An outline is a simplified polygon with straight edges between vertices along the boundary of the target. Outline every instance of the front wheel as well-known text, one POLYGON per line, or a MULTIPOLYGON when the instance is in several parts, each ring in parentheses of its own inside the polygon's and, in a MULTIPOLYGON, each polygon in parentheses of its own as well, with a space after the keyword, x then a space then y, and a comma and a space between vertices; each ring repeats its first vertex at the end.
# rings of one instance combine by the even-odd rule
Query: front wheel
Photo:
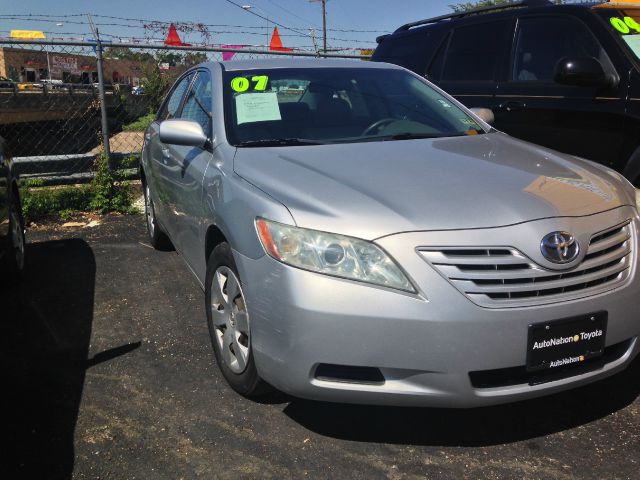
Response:
POLYGON ((255 365, 252 350, 249 316, 240 280, 230 247, 227 243, 221 243, 212 251, 207 264, 205 295, 208 327, 216 360, 223 375, 232 388, 243 396, 256 397, 269 392, 270 388, 259 376, 255 365))

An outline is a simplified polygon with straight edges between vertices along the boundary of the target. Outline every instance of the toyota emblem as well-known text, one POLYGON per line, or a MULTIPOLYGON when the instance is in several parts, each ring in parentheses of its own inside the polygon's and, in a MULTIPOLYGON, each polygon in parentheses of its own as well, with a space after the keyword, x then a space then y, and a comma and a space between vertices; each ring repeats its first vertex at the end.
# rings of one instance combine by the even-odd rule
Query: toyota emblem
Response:
POLYGON ((557 231, 550 233, 543 238, 541 242, 541 251, 544 257, 551 262, 559 264, 563 264, 570 263, 578 257, 580 250, 579 243, 571 233, 557 231))

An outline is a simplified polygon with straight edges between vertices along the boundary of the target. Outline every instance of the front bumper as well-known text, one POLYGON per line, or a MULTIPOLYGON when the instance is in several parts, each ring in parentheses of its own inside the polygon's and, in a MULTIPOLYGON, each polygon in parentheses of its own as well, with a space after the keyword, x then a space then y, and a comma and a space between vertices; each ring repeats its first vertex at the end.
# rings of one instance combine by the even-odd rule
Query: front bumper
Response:
MULTIPOLYGON (((253 348, 259 375, 278 389, 303 398, 351 403, 453 407, 473 407, 521 400, 565 390, 609 376, 625 368, 640 351, 640 315, 636 309, 640 295, 640 282, 636 281, 637 255, 634 250, 632 270, 625 285, 602 294, 534 307, 502 308, 484 308, 474 304, 417 255, 415 247, 427 241, 430 234, 412 233, 387 238, 378 241, 405 269, 421 291, 418 296, 312 273, 286 266, 267 256, 254 260, 234 252, 249 309, 253 348), (609 317, 606 346, 621 345, 620 354, 596 370, 533 386, 526 382, 486 388, 473 387, 469 374, 473 371, 490 371, 525 365, 529 324, 588 314, 606 309, 609 317), (373 384, 330 381, 314 377, 319 364, 377 367, 384 377, 384 382, 373 384)), ((637 237, 638 221, 635 217, 633 234, 637 237)))

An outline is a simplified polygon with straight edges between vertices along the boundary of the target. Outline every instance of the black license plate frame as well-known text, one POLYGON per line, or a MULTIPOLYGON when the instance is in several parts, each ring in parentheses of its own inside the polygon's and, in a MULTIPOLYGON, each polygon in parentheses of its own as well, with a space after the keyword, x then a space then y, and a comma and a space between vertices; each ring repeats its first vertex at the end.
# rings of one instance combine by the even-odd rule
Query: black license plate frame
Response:
POLYGON ((551 321, 530 324, 528 328, 527 354, 526 367, 528 372, 538 372, 582 365, 585 361, 600 357, 604 354, 608 321, 608 312, 600 311, 590 314, 582 315, 551 321))

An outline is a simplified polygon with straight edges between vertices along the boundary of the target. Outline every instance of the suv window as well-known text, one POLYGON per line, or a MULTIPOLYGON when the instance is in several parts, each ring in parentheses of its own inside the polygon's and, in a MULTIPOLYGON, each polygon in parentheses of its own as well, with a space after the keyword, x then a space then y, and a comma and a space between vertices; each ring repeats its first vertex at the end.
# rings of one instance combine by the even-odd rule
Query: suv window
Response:
POLYGON ((186 76, 176 85, 160 111, 158 115, 158 120, 161 121, 173 118, 176 116, 180 107, 182 99, 193 77, 193 73, 186 76))
POLYGON ((454 32, 448 48, 442 76, 442 81, 493 81, 495 77, 495 72, 499 62, 500 53, 504 44, 504 35, 507 25, 506 21, 501 20, 457 28, 454 32))
POLYGON ((551 16, 543 17, 522 18, 519 22, 511 76, 512 81, 529 81, 552 82, 556 65, 561 58, 568 57, 593 57, 600 60, 606 72, 613 68, 604 50, 587 27, 577 20, 569 17, 551 16))
POLYGON ((181 115, 181 119, 192 120, 198 122, 208 138, 212 135, 212 82, 209 73, 205 71, 199 71, 185 102, 181 115))

